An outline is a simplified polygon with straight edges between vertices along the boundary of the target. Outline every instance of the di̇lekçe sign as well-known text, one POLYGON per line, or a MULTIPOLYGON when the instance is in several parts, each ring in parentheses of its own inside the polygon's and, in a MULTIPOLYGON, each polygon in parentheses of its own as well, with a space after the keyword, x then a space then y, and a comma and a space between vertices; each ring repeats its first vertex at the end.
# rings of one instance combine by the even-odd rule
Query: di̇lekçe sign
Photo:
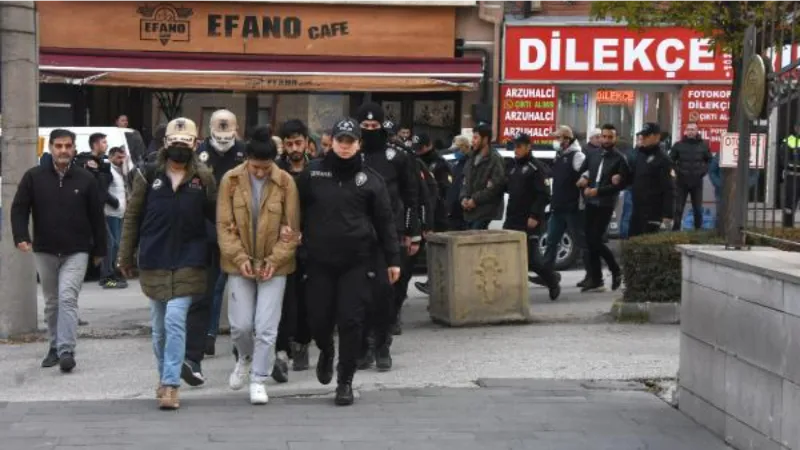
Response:
POLYGON ((553 132, 556 123, 557 87, 550 85, 542 86, 502 85, 501 90, 500 127, 500 140, 507 143, 520 133, 529 134, 534 145, 546 145, 552 141, 551 133, 553 132))
POLYGON ((714 53, 708 42, 701 34, 685 28, 671 27, 651 27, 640 31, 614 26, 510 26, 506 26, 505 62, 505 80, 529 80, 616 81, 621 82, 644 81, 728 81, 732 79, 731 57, 720 52, 714 53))
MULTIPOLYGON (((738 166, 739 148, 739 134, 734 132, 726 132, 721 135, 720 158, 720 167, 727 168, 734 168, 738 166)), ((750 168, 757 169, 763 169, 766 150, 767 138, 765 134, 750 134, 750 168)))
POLYGON ((687 124, 693 122, 697 124, 700 134, 708 143, 710 150, 715 153, 719 151, 722 136, 728 129, 731 89, 723 86, 686 86, 682 92, 681 125, 681 131, 685 130, 687 124))

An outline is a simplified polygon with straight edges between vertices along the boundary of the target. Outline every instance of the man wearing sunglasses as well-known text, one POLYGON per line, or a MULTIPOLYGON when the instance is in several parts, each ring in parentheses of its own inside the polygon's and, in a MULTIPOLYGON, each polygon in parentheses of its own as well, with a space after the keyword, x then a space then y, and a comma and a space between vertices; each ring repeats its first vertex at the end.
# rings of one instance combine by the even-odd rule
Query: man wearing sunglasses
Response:
POLYGON ((11 225, 15 245, 22 252, 34 252, 38 272, 45 301, 45 318, 48 330, 49 350, 41 365, 46 368, 58 365, 63 373, 71 372, 76 365, 75 356, 78 322, 78 298, 90 258, 94 265, 99 265, 106 255, 107 245, 106 225, 101 192, 93 174, 71 163, 75 153, 75 134, 68 130, 57 129, 50 132, 49 147, 52 164, 31 168, 22 177, 11 207, 11 225), (33 238, 29 235, 30 214, 36 218, 33 224, 33 238))

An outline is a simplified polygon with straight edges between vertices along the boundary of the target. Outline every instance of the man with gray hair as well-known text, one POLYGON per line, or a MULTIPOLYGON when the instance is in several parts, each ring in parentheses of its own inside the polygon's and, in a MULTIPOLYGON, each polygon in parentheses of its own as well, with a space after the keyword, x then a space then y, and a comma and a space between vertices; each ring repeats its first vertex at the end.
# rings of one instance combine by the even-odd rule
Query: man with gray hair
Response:
POLYGON ((587 154, 592 151, 597 151, 601 150, 601 130, 598 128, 594 128, 589 131, 587 138, 587 142, 583 150, 587 154))

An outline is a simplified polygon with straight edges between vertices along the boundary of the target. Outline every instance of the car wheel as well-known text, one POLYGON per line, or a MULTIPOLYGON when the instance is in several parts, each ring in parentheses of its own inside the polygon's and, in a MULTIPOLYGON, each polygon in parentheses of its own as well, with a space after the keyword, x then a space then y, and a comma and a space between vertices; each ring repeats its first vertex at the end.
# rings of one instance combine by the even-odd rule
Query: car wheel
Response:
MULTIPOLYGON (((568 270, 574 266, 579 254, 579 250, 575 244, 575 241, 568 229, 564 234, 558 246, 554 266, 555 270, 559 271, 568 270)), ((547 245, 547 234, 545 233, 540 236, 540 252, 544 255, 547 245)))

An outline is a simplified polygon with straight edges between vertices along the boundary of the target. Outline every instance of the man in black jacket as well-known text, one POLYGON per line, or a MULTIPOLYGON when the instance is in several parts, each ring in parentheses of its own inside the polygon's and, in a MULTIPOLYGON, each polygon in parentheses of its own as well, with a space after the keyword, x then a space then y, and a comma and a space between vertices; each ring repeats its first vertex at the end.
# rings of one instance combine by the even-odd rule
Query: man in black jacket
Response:
POLYGON ((622 277, 621 270, 612 253, 603 240, 603 236, 611 220, 620 191, 629 180, 629 168, 626 158, 616 147, 616 129, 611 123, 601 126, 602 148, 601 152, 593 152, 588 155, 579 171, 583 174, 577 184, 583 190, 586 204, 585 215, 586 238, 589 255, 589 278, 582 288, 582 292, 592 291, 604 287, 601 263, 601 258, 606 261, 612 274, 612 290, 620 288, 622 277), (616 177, 617 184, 611 181, 616 177))
POLYGON ((447 230, 447 215, 445 203, 447 195, 453 180, 451 168, 444 159, 433 147, 430 137, 426 134, 420 134, 412 138, 412 146, 420 160, 426 165, 428 170, 432 173, 435 180, 436 190, 431 193, 431 197, 434 201, 434 217, 433 230, 439 232, 447 230))
MULTIPOLYGON (((296 270, 287 277, 287 281, 275 349, 277 353, 272 378, 279 382, 288 382, 288 358, 292 359, 293 370, 300 371, 309 369, 308 345, 311 339, 305 295, 305 281, 307 261, 306 252, 302 245, 296 249, 296 270)), ((277 161, 278 167, 291 174, 296 182, 310 162, 307 151, 309 141, 308 130, 305 124, 296 118, 284 123, 280 129, 280 136, 283 142, 284 154, 277 161)))
MULTIPOLYGON (((215 224, 208 220, 206 224, 209 250, 209 258, 207 290, 205 295, 194 299, 190 308, 187 319, 186 360, 182 368, 181 378, 191 386, 203 385, 205 381, 202 371, 201 363, 205 355, 213 356, 215 352, 215 344, 227 275, 219 269, 220 257, 215 224)), ((238 139, 238 126, 236 116, 230 111, 222 109, 212 113, 209 124, 209 136, 199 146, 196 151, 196 158, 212 170, 217 186, 221 183, 222 177, 229 171, 243 162, 245 155, 245 143, 238 139)))
POLYGON ((686 201, 690 195, 693 210, 694 228, 701 229, 703 222, 702 198, 703 194, 703 179, 707 172, 712 156, 708 146, 699 134, 697 124, 692 122, 687 124, 684 137, 677 143, 672 146, 670 157, 675 164, 677 175, 676 185, 677 191, 677 200, 674 217, 673 230, 680 230, 686 201))
MULTIPOLYGON (((413 160, 405 153, 387 145, 387 133, 383 128, 384 112, 380 105, 371 102, 360 105, 355 118, 359 123, 361 130, 361 155, 366 166, 374 170, 383 177, 390 197, 397 233, 402 239, 403 254, 412 256, 418 252, 421 239, 418 214, 418 182, 413 160)), ((370 307, 364 339, 364 355, 359 362, 359 369, 370 367, 374 355, 375 364, 379 371, 389 371, 393 365, 390 350, 392 341, 391 328, 396 318, 394 288, 382 278, 376 277, 375 282, 374 300, 370 307), (373 334, 374 342, 369 338, 373 334)), ((381 267, 381 258, 377 255, 375 271, 384 272, 386 267, 381 267)))
POLYGON ((19 250, 26 252, 33 250, 45 302, 45 317, 48 329, 49 352, 42 362, 42 367, 51 367, 59 363, 62 372, 70 372, 76 365, 74 356, 77 337, 78 317, 78 297, 89 261, 98 266, 106 254, 106 226, 100 189, 92 174, 72 163, 75 145, 75 134, 67 130, 57 129, 50 132, 49 149, 54 164, 47 166, 38 166, 28 170, 22 178, 11 207, 11 223, 14 242, 19 250), (29 234, 30 215, 34 215, 33 240, 29 234))
POLYGON ((674 199, 674 190, 672 162, 660 145, 660 130, 658 125, 654 123, 647 123, 639 134, 642 140, 631 176, 631 190, 633 198, 633 205, 629 236, 633 237, 638 235, 658 232, 662 228, 667 229, 671 228, 674 199))
POLYGON ((509 195, 506 210, 506 216, 503 228, 525 232, 527 236, 529 269, 537 274, 548 287, 550 300, 556 300, 560 294, 560 276, 545 264, 539 248, 539 237, 545 221, 545 209, 550 200, 550 194, 546 182, 546 177, 535 161, 530 151, 531 140, 527 134, 520 134, 515 139, 515 160, 508 173, 507 177, 506 190, 509 195))
POLYGON ((302 240, 308 255, 306 298, 313 336, 321 352, 316 367, 317 378, 325 386, 332 381, 335 355, 333 335, 335 325, 339 331, 339 360, 335 403, 340 406, 353 404, 352 382, 361 348, 362 332, 367 305, 374 301, 372 279, 381 278, 389 285, 396 282, 400 275, 399 241, 396 234, 396 226, 387 189, 382 176, 369 166, 365 166, 358 152, 361 131, 357 122, 351 118, 338 121, 333 130, 333 148, 324 158, 313 161, 297 180, 303 220, 302 240), (377 270, 373 260, 376 253, 379 259, 385 260, 382 270, 377 270))

